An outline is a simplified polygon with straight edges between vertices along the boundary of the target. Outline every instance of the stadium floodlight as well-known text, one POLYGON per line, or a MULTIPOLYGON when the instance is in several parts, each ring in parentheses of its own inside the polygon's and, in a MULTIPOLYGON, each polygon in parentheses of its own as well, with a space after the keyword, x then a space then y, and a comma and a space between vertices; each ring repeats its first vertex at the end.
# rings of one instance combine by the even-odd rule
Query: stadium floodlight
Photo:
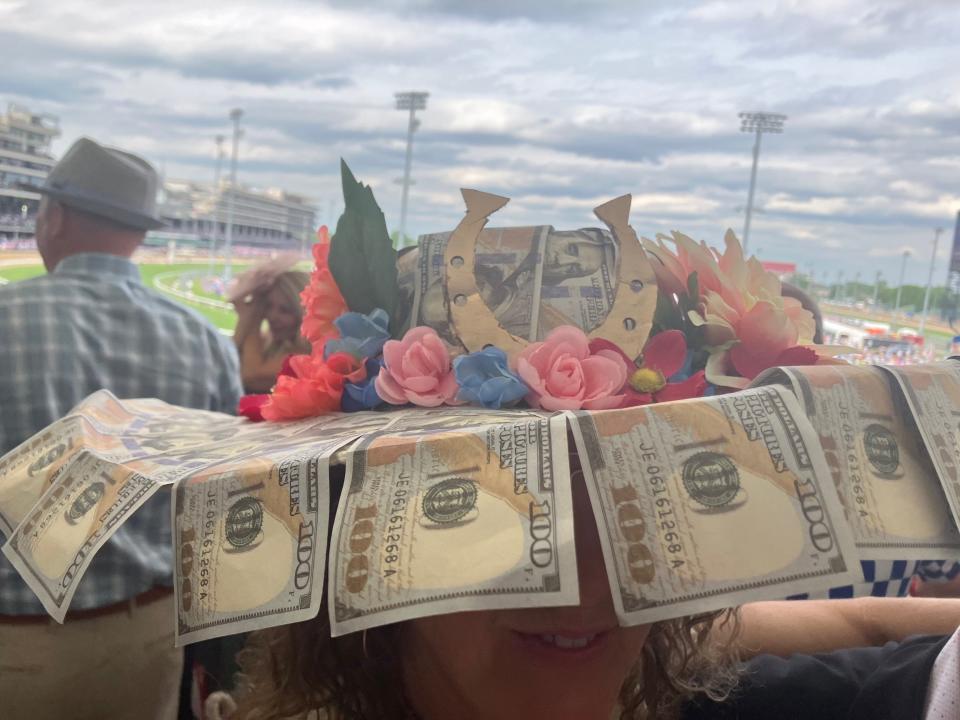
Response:
POLYGON ((894 317, 898 314, 900 306, 902 290, 904 282, 906 263, 911 254, 910 250, 903 250, 899 281, 896 297, 895 306, 893 313, 894 317))
POLYGON ((232 242, 235 201, 237 189, 237 169, 239 142, 241 136, 240 121, 244 110, 237 108, 230 111, 229 116, 233 123, 232 149, 230 179, 230 192, 227 205, 227 219, 224 258, 224 288, 228 287, 232 274, 232 242))
POLYGON ((223 146, 225 136, 219 134, 215 136, 215 141, 217 150, 213 191, 211 195, 212 205, 211 209, 212 219, 212 227, 210 241, 210 271, 213 275, 213 270, 215 258, 216 243, 219 233, 219 221, 220 217, 219 208, 219 191, 222 162, 224 157, 223 146))
POLYGON ((741 121, 741 132, 750 132, 755 133, 755 141, 753 149, 753 160, 743 234, 743 254, 748 257, 749 235, 757 172, 762 133, 782 133, 785 120, 787 116, 782 114, 756 111, 738 113, 741 121))
POLYGON ((928 278, 924 295, 923 308, 918 332, 921 337, 923 336, 927 320, 934 272, 935 268, 940 235, 944 232, 944 228, 938 227, 934 229, 934 240, 930 263, 928 278))
POLYGON ((421 124, 415 117, 416 110, 425 110, 429 93, 413 91, 395 93, 396 109, 401 110, 407 110, 409 115, 404 174, 402 181, 401 215, 399 232, 401 244, 405 242, 409 188, 413 181, 411 177, 413 134, 421 124))

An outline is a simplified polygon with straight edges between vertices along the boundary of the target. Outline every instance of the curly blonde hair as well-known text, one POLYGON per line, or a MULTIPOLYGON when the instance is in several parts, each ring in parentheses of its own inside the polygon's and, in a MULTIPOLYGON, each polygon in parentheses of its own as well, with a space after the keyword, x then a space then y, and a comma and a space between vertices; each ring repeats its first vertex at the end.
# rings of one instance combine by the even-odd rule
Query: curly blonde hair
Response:
MULTIPOLYGON (((324 607, 316 620, 252 633, 238 657, 241 668, 236 691, 239 707, 232 720, 280 720, 290 718, 327 718, 331 720, 369 720, 417 718, 403 690, 401 623, 332 639, 324 607)), ((623 684, 620 695, 620 720, 676 717, 683 702, 701 693, 715 700, 723 700, 737 683, 735 643, 740 621, 735 610, 725 610, 654 623, 638 662, 623 684), (710 631, 718 624, 728 625, 724 641, 718 641, 710 631)))

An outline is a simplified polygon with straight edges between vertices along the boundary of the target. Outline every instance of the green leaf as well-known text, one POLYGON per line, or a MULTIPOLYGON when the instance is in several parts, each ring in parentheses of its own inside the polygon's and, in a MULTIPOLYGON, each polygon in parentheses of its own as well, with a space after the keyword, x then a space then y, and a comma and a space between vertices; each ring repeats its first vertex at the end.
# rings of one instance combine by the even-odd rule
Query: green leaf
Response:
POLYGON ((687 285, 687 296, 694 305, 698 304, 700 296, 698 272, 694 271, 688 276, 687 285))
POLYGON ((679 303, 682 321, 682 329, 686 337, 689 350, 697 350, 702 346, 704 334, 703 328, 695 325, 690 321, 689 316, 691 312, 698 312, 700 300, 699 278, 697 272, 693 272, 688 276, 687 285, 687 292, 679 296, 679 303))
POLYGON ((658 292, 656 307, 654 315, 654 328, 657 332, 665 330, 682 328, 682 319, 678 308, 671 297, 662 292, 658 292))
POLYGON ((384 309, 392 319, 397 309, 399 293, 397 278, 396 253, 388 232, 384 216, 375 199, 371 188, 357 181, 345 162, 341 158, 341 171, 345 207, 332 238, 329 256, 329 267, 350 310, 366 314, 377 308, 384 309))

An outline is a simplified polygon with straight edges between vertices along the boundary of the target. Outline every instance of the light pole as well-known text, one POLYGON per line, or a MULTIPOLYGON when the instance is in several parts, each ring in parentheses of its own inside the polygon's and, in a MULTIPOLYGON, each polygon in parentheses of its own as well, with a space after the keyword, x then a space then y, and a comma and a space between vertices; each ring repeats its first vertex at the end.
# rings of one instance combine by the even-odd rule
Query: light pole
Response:
POLYGON ((873 305, 874 311, 877 307, 879 294, 880 283, 882 275, 881 271, 878 270, 876 273, 874 289, 873 300, 873 305))
POLYGON ((893 314, 895 318, 898 313, 900 306, 902 289, 904 280, 905 271, 905 267, 907 260, 910 255, 910 250, 905 250, 902 255, 902 259, 899 282, 896 297, 895 307, 893 314))
POLYGON ((753 149, 753 160, 743 234, 743 255, 748 258, 749 235, 757 172, 759 153, 760 153, 761 139, 763 133, 782 133, 784 121, 788 118, 782 114, 762 112, 740 112, 739 116, 741 121, 741 132, 755 132, 755 141, 753 149))
POLYGON ((215 139, 217 150, 215 170, 215 176, 212 195, 212 227, 210 243, 210 268, 211 274, 213 269, 215 257, 216 240, 219 233, 219 200, 218 196, 223 157, 224 159, 223 144, 225 137, 222 135, 216 135, 215 139))
POLYGON ((923 336, 928 312, 932 281, 933 277, 940 235, 944 230, 938 227, 934 229, 935 234, 927 283, 925 291, 923 307, 919 329, 920 336, 923 336))
POLYGON ((425 92, 408 91, 406 92, 395 93, 396 109, 409 111, 408 129, 404 173, 402 184, 401 216, 400 223, 400 244, 405 243, 409 188, 412 183, 411 176, 413 136, 420 123, 415 116, 416 110, 425 110, 429 93, 425 92))
POLYGON ((237 108, 230 111, 229 116, 233 122, 232 150, 230 176, 230 192, 227 205, 227 220, 224 259, 224 288, 230 282, 232 274, 232 242, 237 176, 237 168, 239 141, 241 135, 240 120, 243 114, 242 109, 237 108))

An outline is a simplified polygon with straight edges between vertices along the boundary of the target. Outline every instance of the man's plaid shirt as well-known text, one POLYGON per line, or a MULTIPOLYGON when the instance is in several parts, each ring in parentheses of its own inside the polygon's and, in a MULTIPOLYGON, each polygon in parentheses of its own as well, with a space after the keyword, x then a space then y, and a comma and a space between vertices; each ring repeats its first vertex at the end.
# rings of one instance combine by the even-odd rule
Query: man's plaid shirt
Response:
MULTIPOLYGON (((119 398, 157 398, 179 406, 233 413, 242 392, 237 354, 232 342, 199 315, 143 286, 136 265, 118 256, 90 253, 66 257, 49 275, 0 287, 0 456, 63 416, 90 393, 105 387, 119 398)), ((168 490, 161 489, 101 548, 78 587, 70 607, 77 609, 96 608, 128 599, 156 585, 171 585, 172 555, 168 490)), ((44 614, 43 607, 7 560, 0 553, 0 614, 44 614)))

